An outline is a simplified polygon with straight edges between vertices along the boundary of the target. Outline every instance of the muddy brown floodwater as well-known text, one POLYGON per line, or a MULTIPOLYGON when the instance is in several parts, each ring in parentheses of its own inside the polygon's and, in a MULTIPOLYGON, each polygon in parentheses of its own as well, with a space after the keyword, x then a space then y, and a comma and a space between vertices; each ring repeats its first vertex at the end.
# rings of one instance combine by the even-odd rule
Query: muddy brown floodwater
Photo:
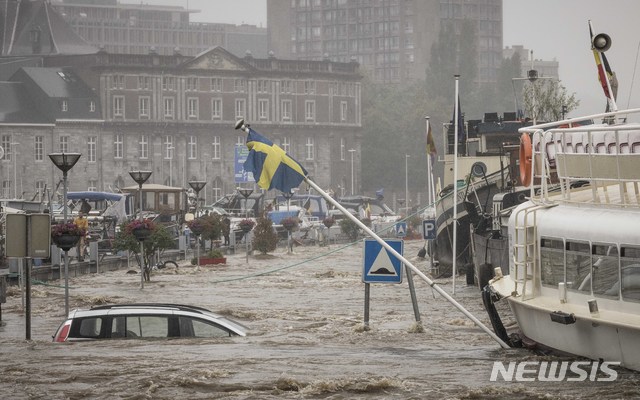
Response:
MULTIPOLYGON (((617 368, 618 378, 613 382, 519 382, 489 381, 494 361, 560 361, 573 359, 533 353, 524 349, 503 349, 418 277, 414 278, 422 326, 416 323, 406 278, 401 284, 371 284, 370 330, 364 330, 363 244, 349 246, 332 243, 330 247, 298 246, 291 255, 281 248, 268 256, 251 256, 247 264, 243 253, 228 256, 227 266, 195 267, 183 262, 178 269, 157 271, 141 291, 139 275, 122 270, 70 278, 70 309, 107 303, 158 302, 199 305, 231 317, 252 328, 247 336, 220 339, 126 340, 56 344, 50 338, 64 318, 64 297, 63 280, 32 286, 32 341, 25 341, 25 322, 20 291, 10 286, 8 302, 2 305, 2 325, 0 329, 0 396, 4 399, 460 399, 607 399, 639 397, 640 373, 617 368)), ((455 298, 489 327, 478 289, 458 279, 455 298)), ((418 241, 406 243, 404 255, 426 274, 428 264, 416 256, 422 243, 418 241)), ((450 294, 451 279, 435 279, 450 294)))

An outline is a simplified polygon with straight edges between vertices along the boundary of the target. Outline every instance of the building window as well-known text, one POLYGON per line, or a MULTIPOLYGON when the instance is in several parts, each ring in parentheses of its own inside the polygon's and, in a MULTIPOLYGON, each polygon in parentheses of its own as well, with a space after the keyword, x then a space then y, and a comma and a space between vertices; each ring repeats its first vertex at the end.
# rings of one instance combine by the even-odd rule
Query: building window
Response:
POLYGON ((269 81, 267 80, 258 80, 257 83, 257 92, 260 93, 269 93, 269 81))
POLYGON ((314 81, 305 81, 304 84, 304 93, 307 94, 315 94, 316 90, 316 82, 314 81))
POLYGON ((89 111, 91 112, 95 112, 96 110, 96 105, 95 100, 94 102, 93 100, 89 102, 89 111))
POLYGON ((291 146, 290 139, 286 136, 282 138, 281 145, 283 146, 281 146, 284 151, 289 154, 291 149, 291 146))
POLYGON ((197 157, 197 137, 195 136, 189 136, 188 145, 188 158, 191 159, 196 159, 197 157))
POLYGON ((305 119, 308 121, 314 121, 315 119, 315 101, 311 100, 306 100, 305 103, 305 119))
POLYGON ((175 91, 175 78, 173 77, 166 77, 166 76, 162 78, 162 89, 166 91, 175 91))
POLYGON ((215 136, 213 137, 212 148, 212 159, 220 159, 221 157, 221 147, 220 138, 219 136, 215 136))
POLYGON ((197 91, 198 89, 198 78, 196 77, 187 77, 186 80, 186 90, 189 91, 197 91))
POLYGON ((112 89, 124 89, 124 84, 125 78, 124 80, 124 75, 113 75, 112 78, 112 89))
POLYGON ((61 111, 63 112, 67 112, 68 110, 68 104, 67 100, 62 100, 61 105, 61 111))
POLYGON ((269 111, 269 101, 266 99, 259 99, 258 102, 258 108, 259 118, 263 120, 267 120, 268 119, 269 111))
POLYGON ((211 91, 218 92, 222 91, 222 78, 211 78, 210 81, 211 91))
POLYGON ((148 157, 148 136, 146 135, 141 135, 139 144, 140 146, 139 151, 140 149, 140 158, 143 159, 147 159, 148 157))
POLYGON ((282 80, 281 83, 281 93, 291 93, 291 86, 292 88, 291 81, 289 80, 282 80))
POLYGON ((212 99, 212 104, 211 102, 212 108, 212 119, 221 119, 222 117, 222 100, 218 98, 214 99, 212 99))
POLYGON ((3 160, 10 161, 11 159, 12 152, 11 151, 11 143, 12 143, 11 139, 11 135, 2 135, 1 144, 2 142, 2 148, 5 149, 5 153, 3 159, 3 160))
POLYGON ((124 96, 114 96, 113 99, 113 113, 114 117, 123 117, 124 119, 124 112, 125 100, 124 96))
POLYGON ((198 98, 190 98, 187 100, 188 118, 197 119, 198 117, 198 98))
POLYGON ((173 145, 173 137, 169 135, 166 135, 164 139, 164 159, 173 159, 173 152, 174 148, 173 145))
POLYGON ((308 137, 306 143, 306 159, 309 160, 313 160, 314 158, 314 140, 312 137, 308 137))
POLYGON ((173 119, 174 117, 174 112, 175 102, 174 98, 170 97, 166 97, 165 99, 164 97, 164 117, 167 119, 173 119))
POLYGON ((346 101, 341 101, 340 106, 340 113, 341 121, 343 121, 343 122, 347 120, 348 105, 346 101))
POLYGON ((284 121, 290 121, 291 119, 292 101, 290 100, 282 100, 281 105, 281 119, 284 121))
POLYGON ((239 119, 244 118, 245 114, 245 99, 236 99, 235 102, 235 115, 236 119, 239 119))
POLYGON ((149 76, 138 76, 138 89, 143 90, 150 90, 151 88, 151 84, 150 82, 151 80, 149 76))
POLYGON ((150 110, 150 97, 148 96, 143 96, 139 97, 139 117, 144 119, 148 119, 150 115, 149 116, 150 110))
POLYGON ((345 140, 346 139, 342 138, 340 140, 340 160, 343 161, 345 160, 346 150, 345 140))
POLYGON ((89 179, 88 182, 88 186, 87 190, 91 192, 96 192, 97 190, 97 180, 95 179, 89 179))
POLYGON ((59 139, 59 152, 64 153, 68 153, 69 151, 68 143, 69 141, 69 136, 60 136, 59 139))
POLYGON ((236 146, 244 146, 246 144, 245 141, 245 137, 243 136, 237 136, 237 139, 236 146))
POLYGON ((88 162, 93 163, 95 163, 97 159, 97 137, 95 136, 90 136, 88 137, 87 146, 87 151, 88 155, 87 156, 88 162))
POLYGON ((42 136, 35 136, 34 141, 34 151, 35 161, 43 161, 44 159, 44 137, 42 136))
POLYGON ((123 135, 121 134, 116 134, 114 138, 114 158, 120 159, 123 158, 124 149, 123 148, 124 144, 123 139, 123 135))
POLYGON ((237 92, 244 93, 246 89, 246 81, 243 79, 235 79, 234 82, 234 92, 237 92))

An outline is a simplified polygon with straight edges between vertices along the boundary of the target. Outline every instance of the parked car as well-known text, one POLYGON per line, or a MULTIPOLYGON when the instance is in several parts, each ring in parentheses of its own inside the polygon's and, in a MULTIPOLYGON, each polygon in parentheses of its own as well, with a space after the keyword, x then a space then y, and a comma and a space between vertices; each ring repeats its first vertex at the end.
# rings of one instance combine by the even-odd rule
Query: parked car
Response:
POLYGON ((240 323, 227 318, 200 307, 175 304, 114 304, 93 307, 87 310, 76 309, 71 311, 68 317, 60 326, 53 337, 53 342, 81 341, 103 339, 128 338, 205 338, 235 336, 246 336, 248 328, 240 323))

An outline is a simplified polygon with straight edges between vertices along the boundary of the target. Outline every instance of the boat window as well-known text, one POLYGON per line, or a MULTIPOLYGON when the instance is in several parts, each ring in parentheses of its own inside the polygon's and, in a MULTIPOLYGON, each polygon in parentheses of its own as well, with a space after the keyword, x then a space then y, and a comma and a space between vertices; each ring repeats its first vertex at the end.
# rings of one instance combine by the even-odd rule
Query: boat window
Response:
POLYGON ((592 286, 593 294, 597 296, 601 296, 619 299, 619 287, 618 283, 619 279, 619 264, 618 249, 616 245, 612 244, 592 244, 592 286))
POLYGON ((630 301, 640 302, 640 248, 636 247, 631 247, 621 246, 621 253, 620 261, 621 271, 621 281, 622 285, 621 290, 623 300, 630 301))
POLYGON ((577 290, 591 293, 591 249, 589 243, 585 242, 567 241, 566 244, 566 287, 571 290, 577 290))
POLYGON ((540 260, 541 264, 541 274, 542 284, 545 285, 556 287, 558 283, 564 281, 564 243, 562 239, 541 238, 541 256, 540 260))

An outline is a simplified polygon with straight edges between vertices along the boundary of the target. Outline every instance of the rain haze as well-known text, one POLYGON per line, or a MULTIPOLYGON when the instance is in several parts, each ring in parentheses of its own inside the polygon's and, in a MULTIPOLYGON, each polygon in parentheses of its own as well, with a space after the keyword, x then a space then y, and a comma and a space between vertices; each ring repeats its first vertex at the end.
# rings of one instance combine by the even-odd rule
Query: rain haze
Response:
MULTIPOLYGON (((594 33, 604 32, 611 36, 613 44, 607 55, 611 68, 617 75, 619 83, 618 108, 639 107, 640 101, 629 94, 637 96, 639 83, 634 78, 640 41, 640 26, 637 22, 637 17, 640 13, 640 3, 636 0, 615 0, 607 2, 605 8, 602 1, 590 0, 539 0, 535 2, 520 0, 503 0, 503 46, 522 45, 533 52, 534 59, 559 61, 559 73, 562 83, 570 94, 574 92, 581 105, 571 116, 604 112, 605 98, 597 80, 595 65, 589 42, 588 20, 592 21, 594 33)), ((145 3, 160 5, 177 5, 200 11, 192 15, 193 21, 241 24, 249 24, 266 27, 266 0, 152 0, 145 3)))

